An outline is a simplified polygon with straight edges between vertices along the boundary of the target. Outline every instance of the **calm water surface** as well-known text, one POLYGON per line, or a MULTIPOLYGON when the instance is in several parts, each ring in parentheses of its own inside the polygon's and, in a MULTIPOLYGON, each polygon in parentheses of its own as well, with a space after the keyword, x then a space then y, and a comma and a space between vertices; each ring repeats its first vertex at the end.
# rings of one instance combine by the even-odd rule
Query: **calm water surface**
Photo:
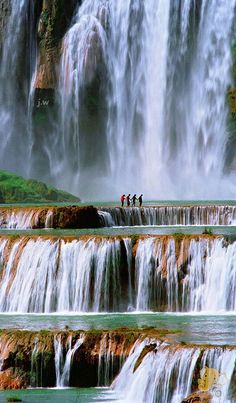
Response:
POLYGON ((0 314, 0 328, 5 329, 9 328, 26 329, 33 331, 37 331, 42 329, 59 330, 63 330, 67 325, 70 329, 77 330, 104 329, 114 329, 122 327, 133 328, 155 327, 161 329, 180 331, 181 333, 175 336, 180 341, 201 344, 223 345, 225 344, 236 345, 236 314, 206 315, 202 314, 177 314, 155 313, 133 313, 87 314, 62 314, 0 314))
POLYGON ((116 401, 118 397, 114 393, 111 389, 107 388, 72 388, 58 389, 55 388, 51 389, 32 389, 12 391, 0 391, 0 403, 7 402, 7 398, 16 397, 20 399, 24 402, 33 403, 42 403, 40 402, 49 403, 86 403, 107 402, 116 401))
POLYGON ((116 236, 149 235, 169 235, 177 233, 180 233, 188 235, 198 235, 203 233, 205 229, 209 230, 212 234, 236 237, 236 226, 211 226, 207 225, 199 226, 186 226, 176 225, 174 226, 145 226, 109 227, 93 229, 68 229, 64 230, 56 229, 32 229, 26 230, 4 229, 0 229, 0 236, 54 236, 59 237, 68 236, 79 237, 85 235, 108 236, 116 236))

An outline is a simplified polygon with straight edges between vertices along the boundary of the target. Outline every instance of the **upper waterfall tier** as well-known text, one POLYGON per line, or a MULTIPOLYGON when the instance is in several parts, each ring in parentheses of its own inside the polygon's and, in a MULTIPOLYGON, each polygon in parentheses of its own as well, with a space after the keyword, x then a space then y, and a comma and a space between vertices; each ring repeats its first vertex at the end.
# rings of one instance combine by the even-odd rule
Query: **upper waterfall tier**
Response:
POLYGON ((101 207, 99 210, 110 214, 110 216, 104 216, 104 222, 107 226, 111 225, 122 226, 149 225, 226 225, 232 225, 236 224, 236 206, 219 205, 175 206, 163 206, 159 206, 138 208, 140 207, 101 207))
POLYGON ((12 330, 0 332, 0 386, 7 388, 69 386, 86 387, 111 385, 120 401, 145 403, 149 402, 164 403, 175 402, 179 403, 191 393, 202 391, 207 391, 208 398, 213 397, 212 401, 220 395, 224 403, 234 402, 236 381, 235 372, 235 360, 236 348, 231 346, 217 347, 202 345, 188 345, 175 342, 173 334, 156 329, 146 328, 139 330, 118 329, 111 331, 68 331, 58 332, 52 331, 32 332, 12 330))
POLYGON ((90 206, 78 207, 80 206, 50 207, 45 206, 39 207, 0 207, 0 228, 18 229, 57 228, 90 228, 120 226, 139 226, 162 225, 168 226, 179 225, 236 225, 236 206, 232 205, 172 206, 163 206, 146 207, 135 207, 124 208, 116 207, 99 207, 99 209, 90 206))
MULTIPOLYGON (((106 215, 105 213, 100 216, 96 208, 92 206, 86 206, 82 207, 76 206, 53 207, 45 206, 38 206, 36 207, 0 207, 0 228, 19 229, 62 228, 60 229, 73 228, 97 228, 103 226, 106 215)), ((106 217, 106 222, 109 220, 106 217)))
POLYGON ((68 311, 79 312, 150 311, 209 311, 213 312, 226 311, 236 311, 236 242, 229 243, 225 238, 205 235, 195 236, 186 236, 177 234, 176 236, 116 237, 83 236, 79 238, 67 237, 60 238, 47 236, 35 237, 0 237, 0 260, 1 270, 0 293, 0 312, 57 312, 68 311))

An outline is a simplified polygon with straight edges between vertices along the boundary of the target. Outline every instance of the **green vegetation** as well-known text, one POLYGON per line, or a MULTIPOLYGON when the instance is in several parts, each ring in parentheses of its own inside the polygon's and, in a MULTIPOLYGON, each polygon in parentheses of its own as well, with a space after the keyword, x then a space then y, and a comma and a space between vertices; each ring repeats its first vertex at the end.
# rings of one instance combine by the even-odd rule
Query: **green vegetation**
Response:
POLYGON ((20 398, 16 397, 10 397, 5 400, 8 402, 22 402, 22 400, 20 398))
POLYGON ((177 233, 177 232, 173 234, 173 236, 176 242, 181 242, 183 239, 185 235, 182 233, 177 233))
POLYGON ((36 180, 31 179, 27 180, 15 174, 5 171, 0 170, 0 203, 39 203, 62 202, 78 202, 81 200, 79 198, 68 193, 48 186, 44 183, 36 180))
POLYGON ((205 228, 203 232, 204 235, 213 235, 213 233, 211 229, 209 228, 205 228))
POLYGON ((131 238, 132 246, 133 248, 134 246, 139 240, 140 236, 137 234, 133 234, 129 237, 131 238))

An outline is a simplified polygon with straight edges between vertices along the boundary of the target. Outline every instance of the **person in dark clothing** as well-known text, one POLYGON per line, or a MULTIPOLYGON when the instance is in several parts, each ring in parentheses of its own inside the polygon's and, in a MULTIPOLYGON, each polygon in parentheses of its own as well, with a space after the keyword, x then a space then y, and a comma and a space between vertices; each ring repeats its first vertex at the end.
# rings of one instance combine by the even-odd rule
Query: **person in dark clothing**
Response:
POLYGON ((125 194, 123 194, 120 198, 121 202, 121 206, 124 207, 125 198, 126 198, 125 194))
POLYGON ((130 207, 130 198, 131 194, 127 194, 129 195, 126 197, 127 205, 127 207, 130 207))
POLYGON ((138 199, 139 201, 139 206, 142 207, 143 199, 143 194, 141 194, 138 199))
POLYGON ((132 206, 135 206, 135 203, 137 199, 136 194, 134 194, 132 198, 132 206))

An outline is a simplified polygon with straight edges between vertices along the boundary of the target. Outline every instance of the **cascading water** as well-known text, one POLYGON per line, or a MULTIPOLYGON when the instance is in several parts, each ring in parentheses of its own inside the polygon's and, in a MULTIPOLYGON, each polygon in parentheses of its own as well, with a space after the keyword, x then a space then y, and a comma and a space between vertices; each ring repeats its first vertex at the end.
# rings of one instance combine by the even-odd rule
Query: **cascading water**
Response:
POLYGON ((98 368, 98 386, 109 385, 110 385, 112 379, 113 371, 113 358, 114 354, 111 350, 111 340, 109 337, 109 335, 105 334, 102 339, 100 343, 99 355, 98 368), (107 342, 108 344, 108 349, 107 346, 107 342))
POLYGON ((69 386, 70 377, 70 373, 73 357, 75 353, 79 348, 83 344, 85 336, 81 334, 80 338, 76 340, 74 345, 72 348, 72 337, 70 336, 66 344, 66 350, 67 350, 65 358, 63 354, 64 346, 60 335, 54 337, 55 362, 56 380, 56 387, 64 387, 69 386))
POLYGON ((236 311, 236 242, 228 243, 225 239, 205 236, 176 238, 163 237, 148 237, 137 240, 134 249, 132 238, 126 237, 122 239, 113 238, 63 239, 44 239, 43 237, 11 241, 3 238, 0 241, 0 258, 2 270, 0 293, 0 312, 50 312, 54 311, 95 312, 121 312, 133 310, 142 311, 167 311, 178 312, 183 311, 196 312, 209 311, 213 312, 228 311, 236 311), (219 290, 219 280, 221 285, 219 290))
MULTIPOLYGON (((146 207, 141 208, 137 207, 122 208, 116 207, 100 207, 98 213, 100 220, 100 225, 104 227, 118 226, 161 225, 234 225, 236 218, 236 207, 231 205, 219 206, 221 205, 212 206, 168 206, 146 207)), ((58 225, 55 219, 57 212, 53 207, 44 207, 36 207, 20 208, 6 207, 0 208, 0 228, 17 229, 40 228, 52 228, 58 225)), ((69 225, 73 226, 74 224, 71 219, 69 225)), ((70 207, 67 212, 70 214, 70 207)), ((66 206, 65 211, 66 214, 66 206)))
POLYGON ((103 217, 102 220, 105 226, 124 226, 147 225, 235 225, 236 217, 236 206, 224 206, 216 205, 214 206, 168 206, 146 207, 138 208, 140 207, 101 207, 98 214, 110 214, 103 217))
MULTIPOLYGON (((55 115, 55 131, 44 136, 40 141, 40 148, 47 155, 48 179, 56 184, 87 197, 102 198, 118 195, 122 189, 145 192, 146 197, 162 197, 181 197, 184 192, 186 198, 229 197, 235 192, 226 175, 225 144, 229 141, 226 126, 228 107, 226 101, 227 88, 231 85, 232 55, 232 34, 236 1, 214 0, 210 2, 206 0, 148 0, 144 2, 140 0, 84 0, 77 9, 70 28, 63 39, 58 85, 58 111, 55 115)), ((6 29, 1 64, 1 135, 2 143, 1 166, 26 173, 32 169, 25 164, 34 140, 34 125, 30 125, 32 109, 27 101, 31 99, 33 74, 36 55, 34 35, 35 13, 28 0, 11 0, 11 12, 6 29), (24 66, 18 61, 22 56, 22 41, 25 27, 29 28, 30 52, 26 54, 27 74, 23 74, 24 66), (28 18, 29 8, 32 12, 28 18)), ((39 157, 35 148, 30 156, 32 166, 39 157)))
MULTIPOLYGON (((146 339, 142 342, 137 342, 130 354, 121 371, 117 378, 112 385, 116 392, 120 392, 124 397, 123 401, 131 402, 132 401, 140 402, 159 403, 179 403, 191 393, 192 386, 197 374, 200 379, 199 368, 204 370, 206 367, 215 369, 222 377, 224 374, 224 382, 218 384, 218 392, 220 392, 220 402, 233 402, 229 396, 230 390, 230 383, 234 372, 235 356, 235 350, 219 348, 209 348, 201 352, 201 348, 185 348, 171 347, 165 344, 160 344, 153 340, 146 339), (145 346, 153 346, 153 351, 149 352, 139 361, 142 352, 145 351, 145 346)), ((212 402, 219 402, 219 398, 212 389, 212 402)))
MULTIPOLYGON (((68 177, 68 181, 74 180, 74 186, 78 186, 78 182, 82 169, 86 170, 83 160, 83 151, 85 154, 85 149, 83 149, 83 143, 90 140, 83 140, 84 132, 81 133, 82 107, 83 92, 86 85, 92 83, 97 73, 98 65, 105 59, 106 37, 104 26, 106 23, 106 8, 107 0, 97 1, 85 0, 79 9, 75 18, 75 23, 66 34, 63 43, 63 51, 60 68, 59 89, 60 129, 60 136, 57 132, 57 140, 58 159, 55 166, 52 166, 52 170, 64 171, 68 177)), ((91 155, 86 154, 92 166, 96 153, 91 155)), ((90 148, 89 143, 84 148, 90 148)), ((91 140, 96 143, 96 139, 91 140)))
POLYGON ((207 242, 198 245, 193 242, 190 243, 189 254, 189 265, 187 271, 187 275, 183 282, 183 292, 182 296, 183 310, 186 306, 191 311, 221 311, 219 310, 234 311, 236 308, 236 301, 235 297, 236 285, 236 279, 235 252, 234 244, 230 245, 226 248, 223 248, 223 241, 220 239, 213 242, 207 242), (207 254, 208 258, 204 258, 207 254))
MULTIPOLYGON (((4 269, 0 295, 1 305, 0 310, 4 311, 29 312, 74 311, 118 311, 126 309, 128 296, 126 281, 129 277, 128 268, 125 274, 125 267, 127 263, 126 257, 121 253, 124 247, 120 240, 93 239, 83 240, 72 240, 68 242, 63 240, 44 240, 39 238, 35 240, 30 239, 15 243, 12 249, 10 244, 5 245, 5 240, 1 240, 3 249, 8 246, 12 251, 4 269), (17 261, 10 256, 15 256, 15 250, 19 256, 17 261), (120 267, 124 266, 124 270, 121 274, 120 267), (127 292, 127 298, 124 297, 127 292)), ((131 240, 126 240, 126 246, 131 249, 131 240)), ((131 285, 127 288, 131 289, 131 285)))
MULTIPOLYGON (((226 124, 227 116, 226 93, 231 81, 232 56, 231 51, 232 30, 236 1, 226 3, 222 0, 207 1, 183 0, 176 1, 150 0, 143 2, 139 0, 98 1, 86 0, 78 10, 75 23, 65 36, 62 56, 59 87, 63 133, 63 142, 58 152, 66 157, 58 168, 61 174, 59 179, 74 172, 80 180, 80 190, 89 196, 98 197, 100 182, 102 186, 101 197, 125 189, 132 191, 143 190, 147 196, 156 197, 160 194, 165 197, 180 197, 184 193, 188 197, 202 198, 220 196, 226 197, 225 181, 222 177, 226 162, 224 153, 227 136, 226 124), (82 95, 87 85, 102 68, 104 75, 96 83, 96 88, 106 88, 106 114, 104 111, 105 129, 98 134, 105 147, 101 152, 107 162, 105 168, 93 151, 88 152, 88 144, 83 143, 87 128, 79 123, 83 120, 82 95), (96 165, 98 176, 88 167, 96 165), (88 179, 92 185, 85 190, 88 179), (83 159, 83 155, 87 155, 87 165, 83 159), (113 181, 106 181, 111 176, 113 181)), ((90 146, 97 146, 95 137, 86 136, 90 146)))
POLYGON ((36 49, 36 40, 34 32, 35 11, 37 7, 34 3, 28 0, 10 0, 10 13, 7 19, 6 28, 3 37, 3 44, 0 65, 0 115, 1 125, 0 129, 1 147, 0 153, 1 161, 1 168, 5 168, 26 174, 28 172, 27 159, 30 143, 28 133, 28 100, 30 89, 30 82, 35 67, 36 49))
POLYGON ((157 242, 154 237, 148 240, 140 241, 136 256, 136 269, 139 276, 136 288, 136 309, 140 310, 153 309, 163 309, 169 311, 209 311, 213 312, 222 311, 234 311, 236 306, 235 303, 235 277, 236 273, 235 258, 235 243, 225 246, 223 239, 218 239, 212 240, 203 238, 199 241, 191 240, 190 243, 182 241, 179 252, 177 252, 178 245, 172 240, 168 241, 166 247, 164 242, 157 242), (144 244, 146 245, 145 252, 143 251, 144 244), (219 280, 221 285, 219 290, 219 280))

